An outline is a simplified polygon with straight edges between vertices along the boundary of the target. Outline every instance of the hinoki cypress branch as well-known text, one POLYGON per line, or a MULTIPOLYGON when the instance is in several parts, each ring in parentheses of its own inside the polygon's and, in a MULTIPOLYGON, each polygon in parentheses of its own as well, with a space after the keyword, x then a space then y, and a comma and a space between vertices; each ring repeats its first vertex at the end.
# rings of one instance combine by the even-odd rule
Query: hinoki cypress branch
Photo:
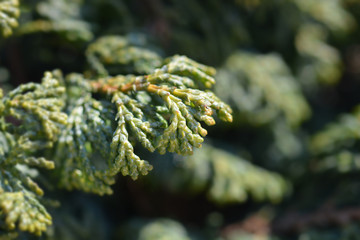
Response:
POLYGON ((46 73, 41 84, 31 83, 20 86, 2 97, 0 104, 1 123, 0 160, 0 222, 5 222, 5 228, 9 230, 19 229, 40 235, 51 222, 51 217, 41 202, 44 191, 34 180, 42 174, 33 168, 54 169, 59 185, 69 190, 77 189, 102 195, 112 193, 111 186, 115 181, 115 177, 119 172, 124 176, 128 175, 135 180, 141 175, 146 175, 153 167, 135 153, 135 143, 139 142, 142 146, 151 152, 157 151, 162 154, 172 152, 182 155, 193 154, 193 148, 199 148, 207 132, 201 124, 214 125, 215 121, 212 115, 216 114, 221 120, 231 122, 232 118, 230 107, 217 98, 211 91, 202 89, 210 88, 215 82, 213 76, 216 70, 182 56, 175 56, 163 61, 161 65, 146 75, 123 75, 85 78, 83 74, 71 73, 64 78, 59 70, 46 73), (18 120, 8 120, 9 116, 18 120))

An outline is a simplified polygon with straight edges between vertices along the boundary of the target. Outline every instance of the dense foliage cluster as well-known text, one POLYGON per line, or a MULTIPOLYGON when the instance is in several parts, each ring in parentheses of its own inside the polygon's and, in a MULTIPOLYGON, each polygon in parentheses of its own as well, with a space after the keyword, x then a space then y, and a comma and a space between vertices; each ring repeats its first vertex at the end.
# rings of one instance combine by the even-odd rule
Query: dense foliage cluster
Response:
POLYGON ((357 91, 360 86, 359 39, 360 2, 356 0, 195 0, 36 0, 0 0, 0 168, 0 239, 61 239, 190 240, 214 239, 228 240, 259 239, 278 240, 306 240, 359 239, 360 226, 359 193, 360 100, 357 91))

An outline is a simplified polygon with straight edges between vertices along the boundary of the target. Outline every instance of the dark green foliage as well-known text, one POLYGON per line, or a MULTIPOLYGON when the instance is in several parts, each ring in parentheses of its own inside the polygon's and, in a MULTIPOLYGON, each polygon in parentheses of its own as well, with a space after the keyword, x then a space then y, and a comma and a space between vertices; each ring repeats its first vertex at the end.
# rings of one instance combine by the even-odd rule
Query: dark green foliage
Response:
MULTIPOLYGON (((215 112, 219 118, 225 121, 232 121, 231 109, 211 92, 197 89, 210 87, 216 82, 213 78, 215 70, 182 56, 175 56, 161 62, 160 56, 155 66, 147 66, 147 59, 158 56, 145 54, 135 49, 136 54, 132 55, 133 49, 129 48, 117 53, 118 60, 124 55, 127 60, 118 63, 135 65, 134 72, 148 72, 150 75, 119 75, 110 78, 105 70, 97 72, 105 78, 86 79, 83 75, 74 73, 63 78, 60 71, 47 72, 41 84, 32 83, 21 85, 3 97, 0 107, 2 119, 2 160, 0 205, 3 210, 1 214, 8 229, 13 230, 18 225, 20 230, 41 234, 51 222, 51 218, 39 201, 36 195, 43 196, 43 191, 29 176, 37 176, 37 172, 31 173, 31 166, 53 169, 55 164, 38 155, 42 149, 54 147, 53 153, 48 155, 55 160, 59 185, 70 190, 77 189, 102 195, 112 193, 110 185, 116 182, 114 178, 120 171, 124 176, 129 175, 135 180, 140 175, 145 175, 153 168, 148 162, 139 158, 134 152, 133 140, 135 139, 151 152, 157 150, 163 154, 167 151, 185 155, 192 154, 194 147, 199 148, 207 131, 201 126, 200 120, 211 126, 216 123, 212 116, 215 112), (12 116, 21 121, 18 126, 6 123, 5 117, 12 116)), ((94 70, 105 61, 96 52, 97 45, 101 51, 108 47, 102 43, 108 39, 116 44, 125 39, 108 37, 100 40, 89 47, 88 56, 94 70), (95 65, 96 57, 100 57, 100 61, 95 65)))
POLYGON ((216 148, 210 145, 205 145, 200 149, 196 150, 192 156, 182 158, 176 157, 168 160, 174 162, 163 172, 156 171, 152 176, 153 185, 162 184, 170 191, 177 192, 189 192, 197 194, 205 192, 208 199, 216 204, 223 205, 232 203, 245 202, 250 197, 256 201, 262 201, 269 200, 272 202, 278 202, 289 192, 290 188, 286 180, 279 175, 260 168, 243 159, 216 148))
POLYGON ((112 36, 106 36, 99 39, 88 47, 86 54, 89 63, 91 67, 97 74, 105 76, 123 73, 123 74, 130 73, 144 74, 153 72, 153 70, 161 65, 162 59, 156 52, 149 50, 143 46, 140 45, 130 37, 112 36))

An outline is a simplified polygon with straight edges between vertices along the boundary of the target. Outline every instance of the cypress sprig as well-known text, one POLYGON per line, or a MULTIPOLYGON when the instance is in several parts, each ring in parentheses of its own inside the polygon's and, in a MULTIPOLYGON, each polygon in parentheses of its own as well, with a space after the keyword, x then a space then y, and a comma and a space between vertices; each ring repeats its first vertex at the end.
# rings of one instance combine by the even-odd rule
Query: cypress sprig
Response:
POLYGON ((14 27, 15 29, 18 25, 17 17, 18 18, 20 14, 19 5, 19 1, 17 0, 1 0, 0 3, 0 22, 1 22, 0 26, 0 30, 3 36, 6 37, 11 35, 14 27))
POLYGON ((51 225, 52 219, 50 215, 42 205, 38 201, 33 194, 28 192, 19 191, 17 192, 0 192, 0 207, 2 211, 1 218, 3 214, 6 215, 4 220, 6 227, 10 230, 14 230, 17 224, 21 231, 27 231, 33 233, 37 235, 41 235, 41 232, 45 231, 48 225, 51 225))
POLYGON ((65 90, 52 73, 46 72, 41 84, 31 83, 20 86, 1 98, 0 105, 0 187, 0 221, 1 227, 9 230, 13 230, 17 227, 22 231, 26 231, 40 235, 51 222, 51 218, 49 214, 40 202, 40 198, 44 194, 42 188, 32 179, 40 175, 34 167, 50 169, 54 169, 54 163, 38 155, 39 152, 52 146, 53 142, 57 140, 57 136, 60 131, 59 127, 67 122, 67 115, 61 112, 63 105, 62 96, 65 90), (17 119, 18 123, 11 121, 6 121, 4 117, 11 117, 17 119))
POLYGON ((42 84, 31 83, 22 85, 12 91, 6 96, 3 99, 4 108, 3 113, 6 116, 12 116, 20 120, 24 123, 22 126, 34 126, 39 128, 32 129, 33 134, 43 134, 50 140, 54 141, 59 131, 59 125, 65 124, 67 118, 66 114, 60 112, 64 105, 63 101, 59 98, 65 91, 64 87, 60 86, 58 81, 53 76, 51 72, 46 72, 43 79, 42 84), (33 132, 35 130, 39 132, 33 132))
POLYGON ((115 183, 115 177, 119 172, 124 176, 128 175, 135 180, 140 175, 146 175, 153 167, 135 153, 135 141, 151 152, 157 151, 162 154, 168 151, 183 155, 191 155, 194 148, 200 148, 207 132, 200 122, 210 125, 215 125, 214 114, 223 121, 232 122, 232 110, 208 89, 216 82, 213 77, 215 70, 183 56, 175 56, 161 61, 157 68, 152 68, 147 75, 123 75, 87 78, 83 74, 72 73, 63 78, 60 71, 46 72, 41 84, 33 83, 21 85, 1 98, 0 105, 2 139, 0 148, 2 169, 0 173, 1 195, 0 206, 3 210, 0 214, 9 230, 18 229, 40 235, 51 222, 50 216, 41 204, 40 199, 44 192, 34 180, 39 174, 33 167, 52 169, 56 166, 55 172, 60 186, 69 190, 76 189, 101 195, 113 193, 110 186, 115 183), (17 123, 11 124, 5 120, 11 116, 17 123), (53 151, 43 151, 52 146, 53 151), (44 156, 55 161, 47 160, 44 156))
POLYGON ((177 56, 165 60, 163 67, 154 70, 152 74, 141 76, 123 76, 101 79, 91 82, 92 92, 101 93, 111 96, 112 101, 115 105, 117 113, 116 117, 117 125, 111 145, 111 158, 114 162, 109 171, 111 177, 120 171, 124 175, 130 175, 134 180, 140 175, 146 175, 153 167, 147 162, 142 160, 136 155, 129 139, 129 135, 133 136, 147 149, 152 152, 156 150, 163 155, 167 151, 185 155, 192 154, 194 147, 199 148, 207 132, 200 124, 201 120, 210 126, 216 123, 212 116, 215 112, 221 120, 232 122, 231 108, 218 99, 212 92, 195 89, 199 85, 209 87, 216 82, 211 75, 215 73, 214 69, 197 63, 185 57, 177 56), (194 88, 187 87, 192 85, 194 88))

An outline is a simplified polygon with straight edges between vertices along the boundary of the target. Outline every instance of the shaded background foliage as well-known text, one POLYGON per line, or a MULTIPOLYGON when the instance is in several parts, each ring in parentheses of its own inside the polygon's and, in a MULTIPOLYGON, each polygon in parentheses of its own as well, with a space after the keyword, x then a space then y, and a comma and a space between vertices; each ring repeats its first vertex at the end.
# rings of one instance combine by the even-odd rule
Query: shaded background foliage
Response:
MULTIPOLYGON (((206 144, 189 157, 152 154, 137 146, 140 156, 150 160, 155 170, 135 181, 120 175, 112 188, 114 195, 101 197, 76 191, 58 190, 49 185, 49 198, 59 199, 60 207, 52 201, 50 211, 54 221, 53 226, 40 238, 49 239, 224 239, 228 240, 247 239, 358 239, 360 214, 359 201, 359 117, 360 55, 359 36, 360 0, 208 0, 204 1, 154 0, 139 1, 121 0, 54 0, 21 2, 17 28, 13 20, 5 23, 3 34, 14 32, 10 38, 1 38, 0 73, 1 86, 6 93, 10 87, 41 79, 45 70, 60 69, 65 73, 84 71, 84 76, 123 74, 145 74, 160 66, 165 56, 180 54, 215 67, 217 84, 213 88, 214 92, 234 109, 234 123, 219 123, 210 129, 206 144)), ((19 238, 28 239, 32 237, 22 232, 19 238)), ((18 12, 11 12, 8 17, 16 19, 18 12)))

